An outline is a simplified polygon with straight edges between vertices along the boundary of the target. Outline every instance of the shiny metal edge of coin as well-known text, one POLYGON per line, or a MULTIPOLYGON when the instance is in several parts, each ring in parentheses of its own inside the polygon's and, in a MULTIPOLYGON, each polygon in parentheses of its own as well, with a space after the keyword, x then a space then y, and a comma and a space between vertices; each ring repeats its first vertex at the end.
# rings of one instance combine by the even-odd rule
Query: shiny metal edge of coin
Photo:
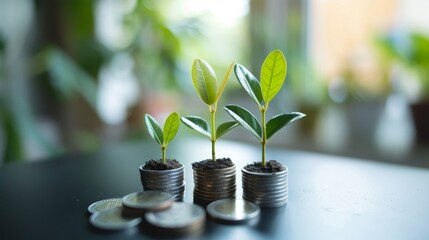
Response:
POLYGON ((221 199, 223 200, 218 200, 209 204, 206 209, 208 213, 212 218, 230 222, 240 222, 247 221, 256 217, 260 215, 260 207, 257 205, 245 200, 227 199, 221 199))
POLYGON ((183 189, 185 189, 185 185, 176 186, 160 185, 143 185, 144 189, 151 190, 156 190, 165 191, 163 190, 177 191, 183 189))
POLYGON ((212 202, 217 200, 226 199, 235 199, 236 197, 236 195, 233 195, 221 197, 213 197, 211 198, 199 196, 194 195, 193 197, 194 201, 197 200, 197 201, 212 202))
POLYGON ((147 222, 156 227, 164 229, 173 230, 186 229, 191 228, 205 220, 205 210, 201 207, 197 205, 183 202, 175 202, 170 208, 163 211, 157 212, 150 212, 145 214, 145 218, 147 222))
POLYGON ((273 203, 283 202, 288 201, 288 196, 282 197, 284 198, 273 199, 269 199, 253 198, 248 196, 244 196, 243 194, 243 199, 244 199, 257 204, 260 205, 260 204, 273 203))
POLYGON ((219 172, 231 170, 236 169, 236 166, 234 165, 229 167, 217 169, 204 169, 196 168, 192 167, 193 172, 194 171, 201 172, 219 172))
POLYGON ((245 186, 247 187, 243 187, 243 191, 258 193, 263 194, 270 194, 274 193, 287 192, 288 190, 288 188, 287 187, 271 189, 268 189, 268 187, 264 189, 261 189, 249 187, 245 186))
POLYGON ((247 186, 243 186, 243 190, 251 191, 255 192, 266 193, 278 192, 287 190, 288 188, 287 184, 286 186, 280 186, 271 188, 269 187, 262 188, 253 186, 249 186, 245 185, 247 186))
POLYGON ((231 176, 236 175, 236 170, 234 169, 230 169, 232 170, 224 171, 215 171, 211 172, 205 171, 193 171, 193 175, 196 176, 221 176, 231 176))
POLYGON ((136 226, 141 223, 142 219, 141 217, 125 218, 122 213, 122 208, 118 207, 119 208, 114 208, 105 210, 100 212, 97 212, 90 216, 90 221, 91 225, 100 229, 107 230, 120 230, 136 226))
POLYGON ((138 192, 132 193, 127 195, 122 198, 123 205, 129 208, 152 211, 156 211, 168 208, 174 202, 173 195, 169 193, 160 191, 148 190, 149 191, 138 192))
POLYGON ((199 186, 195 186, 194 189, 195 191, 195 189, 201 192, 220 192, 236 190, 237 189, 236 185, 232 185, 230 186, 222 186, 218 187, 210 186, 201 187, 199 186))
POLYGON ((242 179, 242 181, 252 182, 259 183, 264 183, 277 182, 281 182, 289 180, 287 176, 283 176, 274 178, 261 178, 247 177, 243 176, 242 179))
POLYGON ((110 198, 112 199, 108 199, 100 200, 91 204, 87 209, 89 213, 93 214, 97 212, 104 211, 102 210, 110 209, 114 207, 118 207, 122 206, 122 199, 120 198, 110 198), (102 209, 98 209, 96 208, 102 207, 102 206, 104 207, 102 209), (104 204, 107 204, 107 206, 103 206, 104 204))

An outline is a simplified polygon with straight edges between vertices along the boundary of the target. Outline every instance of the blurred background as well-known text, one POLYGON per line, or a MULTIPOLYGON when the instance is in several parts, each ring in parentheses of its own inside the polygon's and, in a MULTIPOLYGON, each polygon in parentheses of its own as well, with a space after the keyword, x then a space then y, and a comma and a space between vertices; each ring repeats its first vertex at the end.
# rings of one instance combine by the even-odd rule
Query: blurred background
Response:
MULTIPOLYGON (((176 110, 182 115, 198 115, 206 118, 209 114, 206 107, 196 94, 191 83, 190 70, 194 58, 201 58, 212 64, 220 82, 231 62, 235 60, 248 68, 259 78, 260 67, 266 55, 274 49, 282 49, 288 61, 287 82, 270 106, 269 114, 274 115, 281 112, 300 111, 307 114, 306 118, 281 132, 270 140, 269 146, 335 154, 429 168, 429 21, 427 0, 221 0, 93 0, 0 0, 0 165, 21 161, 33 161, 71 152, 89 152, 126 142, 138 141, 149 137, 143 128, 142 115, 149 112, 162 123, 169 113, 176 110)), ((258 111, 251 100, 241 88, 232 74, 220 106, 230 102, 258 111)), ((247 132, 236 129, 224 137, 231 140, 258 144, 247 132)), ((182 125, 179 138, 196 135, 182 125)), ((222 119, 229 118, 220 107, 218 117, 222 119)))

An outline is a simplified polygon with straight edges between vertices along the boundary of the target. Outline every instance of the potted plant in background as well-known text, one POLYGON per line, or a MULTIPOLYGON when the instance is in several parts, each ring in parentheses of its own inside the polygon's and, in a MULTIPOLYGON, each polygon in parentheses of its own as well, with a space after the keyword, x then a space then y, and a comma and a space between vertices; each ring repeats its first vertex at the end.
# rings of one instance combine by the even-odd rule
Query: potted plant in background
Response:
POLYGON ((181 120, 186 126, 206 136, 211 140, 212 154, 212 158, 192 163, 194 182, 194 202, 201 205, 206 205, 211 202, 216 200, 230 198, 235 198, 236 186, 235 179, 235 165, 230 158, 217 158, 215 149, 216 145, 216 140, 229 131, 239 125, 234 121, 230 121, 223 123, 216 127, 216 117, 217 105, 228 80, 231 71, 235 63, 231 64, 219 88, 217 85, 217 79, 214 71, 208 63, 201 59, 197 59, 193 62, 192 71, 192 79, 195 90, 203 102, 207 104, 211 115, 211 125, 201 117, 194 116, 182 117, 181 120))
POLYGON ((168 144, 173 140, 177 133, 180 125, 180 117, 178 113, 174 112, 168 116, 162 129, 156 120, 150 114, 145 114, 144 120, 146 128, 152 138, 161 146, 162 158, 158 160, 149 160, 139 168, 142 185, 144 190, 157 190, 171 193, 174 197, 176 201, 183 201, 183 197, 185 188, 184 175, 184 166, 175 159, 166 159, 166 152, 168 144))
POLYGON ((429 125, 427 124, 429 121, 429 36, 426 36, 420 33, 413 33, 406 36, 401 36, 406 39, 395 39, 389 36, 381 38, 377 43, 379 48, 390 64, 397 62, 406 69, 408 73, 414 75, 417 79, 420 86, 420 96, 410 105, 418 142, 425 143, 429 143, 429 125), (396 40, 401 43, 406 42, 406 44, 397 44, 396 40))
POLYGON ((280 163, 274 160, 266 161, 266 145, 268 141, 275 133, 288 124, 300 119, 306 115, 298 112, 285 113, 275 116, 266 123, 266 113, 269 107, 269 103, 276 95, 279 91, 285 80, 287 69, 287 63, 283 53, 279 50, 274 50, 266 58, 262 66, 261 72, 260 83, 243 65, 235 64, 234 71, 236 76, 241 85, 255 102, 257 105, 261 114, 261 125, 254 115, 244 108, 237 105, 229 105, 225 106, 226 110, 236 122, 242 126, 260 140, 262 148, 262 161, 249 164, 242 169, 243 199, 253 202, 263 207, 276 207, 286 205, 288 197, 287 167, 280 163))

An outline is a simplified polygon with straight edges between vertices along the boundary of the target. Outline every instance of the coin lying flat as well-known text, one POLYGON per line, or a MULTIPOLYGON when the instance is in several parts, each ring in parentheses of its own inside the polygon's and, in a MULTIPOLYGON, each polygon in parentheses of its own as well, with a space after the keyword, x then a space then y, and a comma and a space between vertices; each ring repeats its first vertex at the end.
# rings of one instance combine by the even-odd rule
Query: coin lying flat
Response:
POLYGON ((135 209, 146 211, 158 211, 163 210, 169 208, 173 204, 174 200, 173 196, 169 193, 165 192, 148 190, 150 191, 139 192, 128 194, 122 198, 122 203, 125 207, 135 209))
POLYGON ((212 218, 217 219, 223 221, 234 222, 238 222, 247 221, 256 217, 260 214, 260 207, 254 204, 244 200, 228 199, 219 200, 211 203, 207 206, 207 212, 212 218))
POLYGON ((128 228, 133 227, 139 224, 143 220, 139 217, 125 217, 122 213, 122 208, 120 207, 113 208, 94 213, 90 218, 90 223, 94 226, 101 229, 108 230, 119 230, 128 228))
POLYGON ((88 207, 88 211, 92 214, 98 212, 116 207, 118 207, 122 206, 122 199, 120 198, 113 198, 111 199, 106 199, 98 201, 92 204, 88 207))
POLYGON ((175 202, 172 207, 164 211, 146 213, 145 218, 152 226, 167 230, 174 231, 180 230, 183 231, 194 230, 199 227, 203 226, 205 219, 205 212, 203 208, 197 205, 188 203, 180 202, 175 202))

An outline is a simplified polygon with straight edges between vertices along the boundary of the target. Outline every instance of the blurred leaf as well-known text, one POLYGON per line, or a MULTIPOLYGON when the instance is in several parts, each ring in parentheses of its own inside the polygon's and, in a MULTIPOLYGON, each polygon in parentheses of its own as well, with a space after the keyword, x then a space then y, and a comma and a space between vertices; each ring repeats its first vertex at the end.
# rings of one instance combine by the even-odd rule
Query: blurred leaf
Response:
POLYGON ((259 82, 250 71, 249 71, 243 66, 239 64, 234 65, 234 70, 236 77, 241 85, 249 95, 257 104, 260 108, 263 100, 261 90, 261 86, 259 82))
POLYGON ((183 123, 188 127, 198 132, 199 132, 208 137, 211 138, 211 131, 209 126, 207 122, 203 119, 199 117, 195 116, 190 116, 188 117, 182 117, 180 118, 183 123))
POLYGON ((399 52, 395 47, 391 39, 387 37, 384 37, 376 39, 375 43, 377 47, 381 54, 388 58, 390 60, 394 59, 398 60, 403 63, 407 63, 407 61, 406 57, 399 52))
POLYGON ((283 54, 280 50, 274 50, 267 56, 263 63, 261 70, 261 85, 262 95, 264 100, 266 104, 272 100, 276 95, 279 91, 285 80, 286 75, 287 71, 287 63, 285 58, 283 54))
POLYGON ((145 119, 145 124, 146 128, 150 135, 158 144, 162 145, 164 141, 163 137, 163 133, 161 128, 157 121, 150 115, 149 114, 145 114, 144 121, 145 119))
POLYGON ((211 66, 208 63, 201 59, 195 59, 193 63, 192 70, 192 78, 194 87, 200 97, 207 105, 211 105, 215 103, 216 99, 217 91, 217 82, 215 73, 211 66))
POLYGON ((47 69, 52 79, 52 85, 59 91, 67 98, 71 96, 73 92, 77 92, 82 95, 85 100, 95 109, 96 107, 97 88, 96 81, 83 70, 71 59, 60 50, 55 48, 51 48, 47 55, 47 69))
POLYGON ((5 46, 3 37, 2 36, 1 34, 0 37, 0 54, 3 54, 5 46))
POLYGON ((262 132, 261 127, 258 121, 254 116, 254 115, 247 110, 237 105, 228 105, 224 107, 228 114, 242 126, 249 131, 255 136, 259 139, 262 139, 262 132))
POLYGON ((16 161, 22 160, 24 155, 22 143, 18 128, 18 126, 10 114, 11 113, 6 111, 3 107, 0 111, 0 117, 1 117, 5 144, 2 159, 4 163, 10 163, 16 161))
POLYGON ((229 131, 240 125, 235 121, 229 121, 224 123, 223 123, 220 125, 218 127, 216 131, 216 137, 219 138, 229 131))
POLYGON ((163 136, 164 134, 164 144, 166 145, 170 143, 173 140, 177 133, 179 129, 180 123, 180 117, 178 113, 177 112, 173 112, 173 113, 169 115, 165 122, 164 127, 163 136))
POLYGON ((266 128, 267 140, 271 138, 274 134, 285 126, 306 116, 307 115, 297 112, 290 112, 292 113, 288 113, 277 115, 267 122, 266 128))

